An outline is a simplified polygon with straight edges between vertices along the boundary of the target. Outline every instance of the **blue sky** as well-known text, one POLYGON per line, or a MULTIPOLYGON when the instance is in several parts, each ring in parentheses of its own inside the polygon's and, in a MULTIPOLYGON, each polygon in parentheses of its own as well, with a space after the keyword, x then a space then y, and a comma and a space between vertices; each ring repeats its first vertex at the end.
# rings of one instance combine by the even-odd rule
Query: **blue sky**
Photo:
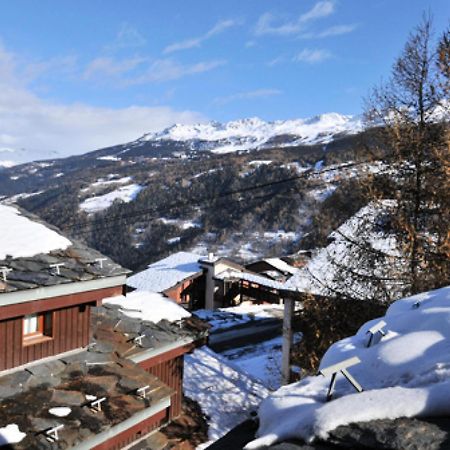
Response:
POLYGON ((38 0, 15 0, 2 3, 0 18, 0 87, 5 94, 0 99, 0 159, 13 150, 37 154, 46 151, 61 153, 79 152, 135 138, 144 132, 162 128, 174 122, 191 122, 210 119, 222 121, 254 116, 269 120, 305 117, 332 111, 349 114, 361 113, 362 98, 371 86, 387 76, 409 33, 420 20, 423 11, 431 11, 437 32, 448 26, 450 7, 447 0, 248 0, 216 2, 209 0, 108 0, 38 0))

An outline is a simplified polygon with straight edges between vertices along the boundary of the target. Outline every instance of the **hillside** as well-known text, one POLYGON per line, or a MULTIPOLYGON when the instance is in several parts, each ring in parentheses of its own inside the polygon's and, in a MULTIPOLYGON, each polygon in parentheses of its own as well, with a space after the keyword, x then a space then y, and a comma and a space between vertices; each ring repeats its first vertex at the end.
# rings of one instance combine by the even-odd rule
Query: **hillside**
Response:
MULTIPOLYGON (((193 126, 176 125, 162 132, 150 134, 132 142, 62 159, 39 161, 3 169, 0 173, 0 194, 5 202, 15 202, 59 227, 71 236, 86 240, 91 245, 132 269, 137 269, 172 251, 186 249, 204 253, 210 250, 246 261, 261 256, 288 254, 300 249, 300 241, 323 201, 339 192, 338 186, 351 181, 358 170, 341 166, 366 159, 364 143, 371 131, 362 132, 359 120, 335 114, 327 114, 313 119, 267 123, 256 119, 237 121, 223 125, 215 123, 193 126)), ((361 206, 357 201, 340 214, 342 222, 361 206)))

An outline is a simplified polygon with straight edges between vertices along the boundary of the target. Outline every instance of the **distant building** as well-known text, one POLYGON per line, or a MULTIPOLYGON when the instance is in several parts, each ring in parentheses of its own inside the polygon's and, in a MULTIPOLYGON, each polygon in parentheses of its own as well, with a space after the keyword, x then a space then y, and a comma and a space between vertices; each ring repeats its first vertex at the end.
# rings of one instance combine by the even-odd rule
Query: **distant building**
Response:
POLYGON ((285 282, 292 276, 298 272, 298 269, 292 265, 288 258, 277 258, 268 258, 256 261, 246 265, 246 269, 253 272, 263 275, 271 279, 281 282, 285 282))

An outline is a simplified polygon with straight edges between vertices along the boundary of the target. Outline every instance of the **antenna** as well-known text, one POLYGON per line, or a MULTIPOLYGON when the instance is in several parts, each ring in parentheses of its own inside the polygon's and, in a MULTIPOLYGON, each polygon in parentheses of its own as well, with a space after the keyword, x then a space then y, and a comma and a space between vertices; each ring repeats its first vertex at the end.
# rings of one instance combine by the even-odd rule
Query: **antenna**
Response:
POLYGON ((3 281, 6 282, 7 280, 7 274, 11 272, 12 272, 13 269, 3 266, 0 267, 0 272, 2 275, 3 281))
POLYGON ((148 385, 142 387, 137 389, 136 391, 137 395, 143 399, 145 399, 146 398, 147 392, 150 388, 150 386, 148 385))
POLYGON ((347 359, 323 369, 319 370, 319 374, 327 377, 331 375, 331 380, 327 395, 327 401, 331 400, 336 380, 336 377, 339 372, 346 378, 355 389, 357 391, 362 393, 363 389, 359 383, 351 375, 347 370, 348 368, 358 364, 362 361, 356 356, 351 358, 347 359))
POLYGON ((146 337, 146 335, 144 334, 138 336, 133 339, 133 342, 140 347, 142 347, 142 339, 146 337))
POLYGON ((386 334, 383 330, 383 328, 387 325, 385 321, 381 320, 376 324, 369 329, 366 334, 370 334, 368 342, 367 347, 370 347, 374 337, 378 332, 382 337, 386 335, 386 334))
POLYGON ((103 411, 102 410, 102 403, 106 401, 106 397, 102 397, 102 398, 97 399, 90 402, 89 405, 90 410, 95 413, 103 411))
POLYGON ((56 426, 46 431, 45 430, 46 438, 49 442, 55 442, 59 440, 59 437, 58 432, 65 427, 62 424, 57 426, 56 426))
POLYGON ((66 264, 62 263, 58 263, 54 264, 51 264, 49 267, 53 269, 55 269, 56 274, 59 275, 60 275, 60 267, 62 267, 66 264))
POLYGON ((101 267, 99 268, 103 269, 103 262, 109 260, 106 258, 96 258, 95 260, 95 264, 96 263, 101 267))

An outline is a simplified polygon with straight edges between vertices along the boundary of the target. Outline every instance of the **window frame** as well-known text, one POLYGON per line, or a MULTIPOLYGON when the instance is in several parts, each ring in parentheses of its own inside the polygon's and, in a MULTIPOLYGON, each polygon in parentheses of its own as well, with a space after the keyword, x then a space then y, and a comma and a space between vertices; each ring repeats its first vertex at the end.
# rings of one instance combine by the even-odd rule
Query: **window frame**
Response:
POLYGON ((54 323, 54 312, 49 311, 45 312, 42 312, 25 315, 22 319, 22 341, 24 346, 29 345, 35 344, 47 341, 53 339, 54 323), (30 333, 25 334, 25 320, 34 316, 36 316, 37 320, 37 330, 30 333))

